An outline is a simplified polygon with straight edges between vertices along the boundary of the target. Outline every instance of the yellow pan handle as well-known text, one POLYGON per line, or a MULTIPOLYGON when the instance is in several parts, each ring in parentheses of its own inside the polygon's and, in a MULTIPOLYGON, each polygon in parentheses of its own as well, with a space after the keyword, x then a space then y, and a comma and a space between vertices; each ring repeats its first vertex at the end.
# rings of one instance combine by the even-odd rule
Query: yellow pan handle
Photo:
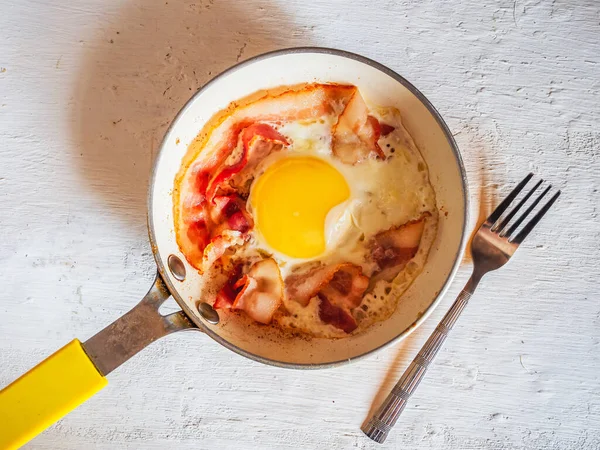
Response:
POLYGON ((82 344, 79 340, 75 339, 0 392, 0 450, 15 449, 27 442, 91 397, 108 383, 105 376, 147 346, 158 339, 171 333, 186 330, 200 330, 181 310, 162 317, 158 310, 170 294, 160 275, 157 275, 152 287, 140 302, 131 310, 82 344))
POLYGON ((100 374, 84 350, 80 341, 75 339, 19 378, 0 392, 0 449, 15 449, 20 447, 98 392, 107 384, 106 378, 100 374))

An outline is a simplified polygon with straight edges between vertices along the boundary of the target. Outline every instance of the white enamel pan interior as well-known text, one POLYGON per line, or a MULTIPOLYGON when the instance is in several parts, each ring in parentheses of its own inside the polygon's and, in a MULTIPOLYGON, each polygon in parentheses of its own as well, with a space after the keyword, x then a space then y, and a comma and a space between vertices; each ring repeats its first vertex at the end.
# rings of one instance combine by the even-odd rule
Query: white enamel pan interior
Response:
POLYGON ((337 50, 318 48, 296 48, 264 54, 235 66, 215 78, 198 91, 179 113, 166 134, 155 165, 149 199, 149 232, 159 270, 171 293, 187 315, 212 338, 233 351, 264 363, 297 368, 325 367, 356 359, 397 340, 404 338, 425 320, 439 302, 450 283, 461 260, 466 240, 468 200, 465 172, 457 147, 448 128, 436 110, 418 90, 398 74, 367 58, 337 50), (436 194, 438 208, 445 212, 440 214, 438 234, 424 269, 400 300, 396 312, 387 320, 375 325, 362 334, 339 340, 290 337, 264 326, 249 326, 230 320, 223 320, 217 325, 210 325, 198 314, 197 305, 199 300, 212 303, 212 299, 200 299, 198 286, 201 275, 187 263, 176 242, 173 223, 172 194, 174 179, 188 146, 209 119, 231 102, 260 90, 306 82, 345 83, 356 85, 369 103, 384 106, 394 106, 400 110, 406 127, 414 139, 428 165, 431 182, 436 194), (172 254, 179 256, 186 266, 186 279, 180 282, 168 271, 167 258, 172 254))

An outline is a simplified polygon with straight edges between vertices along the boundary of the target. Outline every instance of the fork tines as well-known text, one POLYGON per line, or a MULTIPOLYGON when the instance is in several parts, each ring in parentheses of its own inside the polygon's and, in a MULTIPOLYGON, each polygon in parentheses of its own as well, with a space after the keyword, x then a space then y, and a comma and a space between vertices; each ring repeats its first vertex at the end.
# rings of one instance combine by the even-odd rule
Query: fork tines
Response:
POLYGON ((548 185, 539 196, 534 199, 523 213, 511 224, 512 220, 523 206, 525 205, 536 191, 542 184, 544 180, 539 180, 522 198, 514 208, 504 215, 510 205, 533 177, 533 173, 529 173, 500 204, 488 218, 485 225, 491 228, 492 231, 509 240, 510 243, 520 244, 526 237, 550 208, 560 195, 561 191, 559 190, 543 205, 530 221, 523 226, 519 232, 515 235, 516 231, 536 207, 551 190, 552 186, 548 185), (503 214, 504 218, 500 220, 503 214))

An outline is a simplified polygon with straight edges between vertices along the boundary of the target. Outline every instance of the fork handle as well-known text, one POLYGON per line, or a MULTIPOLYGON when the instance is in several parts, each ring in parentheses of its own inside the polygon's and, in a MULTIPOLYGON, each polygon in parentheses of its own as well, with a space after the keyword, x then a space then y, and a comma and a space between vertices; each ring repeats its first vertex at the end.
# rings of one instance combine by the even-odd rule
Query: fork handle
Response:
POLYGON ((368 437, 378 443, 383 443, 386 439, 389 432, 404 409, 408 401, 424 377, 429 366, 441 348, 454 325, 467 304, 476 287, 478 281, 472 277, 467 284, 429 338, 375 414, 361 429, 368 437))

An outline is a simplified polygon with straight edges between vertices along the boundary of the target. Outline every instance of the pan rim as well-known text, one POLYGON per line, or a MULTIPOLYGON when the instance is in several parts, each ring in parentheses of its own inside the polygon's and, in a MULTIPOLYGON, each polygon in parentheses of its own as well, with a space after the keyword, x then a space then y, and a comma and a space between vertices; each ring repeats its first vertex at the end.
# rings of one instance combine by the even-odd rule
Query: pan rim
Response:
POLYGON ((148 199, 147 218, 149 239, 158 270, 173 297, 188 317, 205 333, 215 341, 237 354, 261 363, 283 368, 302 369, 315 369, 335 367, 360 360, 405 339, 427 319, 438 306, 454 279, 463 257, 468 239, 467 231, 470 218, 470 197, 466 172, 460 152, 451 132, 441 115, 428 99, 411 83, 399 74, 380 63, 358 54, 333 48, 309 46, 286 48, 261 54, 241 62, 227 69, 214 77, 198 89, 179 111, 170 124, 164 135, 156 158, 153 165, 150 180, 148 199), (358 61, 381 71, 400 83, 414 95, 430 112, 442 130, 451 148, 460 173, 463 195, 464 210, 460 244, 453 261, 451 269, 436 297, 418 319, 396 336, 384 343, 357 356, 325 363, 292 363, 264 357, 245 350, 233 344, 205 325, 178 294, 162 262, 159 249, 156 241, 153 214, 154 187, 158 174, 157 168, 161 159, 165 154, 164 150, 167 137, 178 122, 179 118, 185 114, 198 95, 218 80, 229 74, 261 60, 289 54, 301 54, 304 53, 328 54, 358 61))

